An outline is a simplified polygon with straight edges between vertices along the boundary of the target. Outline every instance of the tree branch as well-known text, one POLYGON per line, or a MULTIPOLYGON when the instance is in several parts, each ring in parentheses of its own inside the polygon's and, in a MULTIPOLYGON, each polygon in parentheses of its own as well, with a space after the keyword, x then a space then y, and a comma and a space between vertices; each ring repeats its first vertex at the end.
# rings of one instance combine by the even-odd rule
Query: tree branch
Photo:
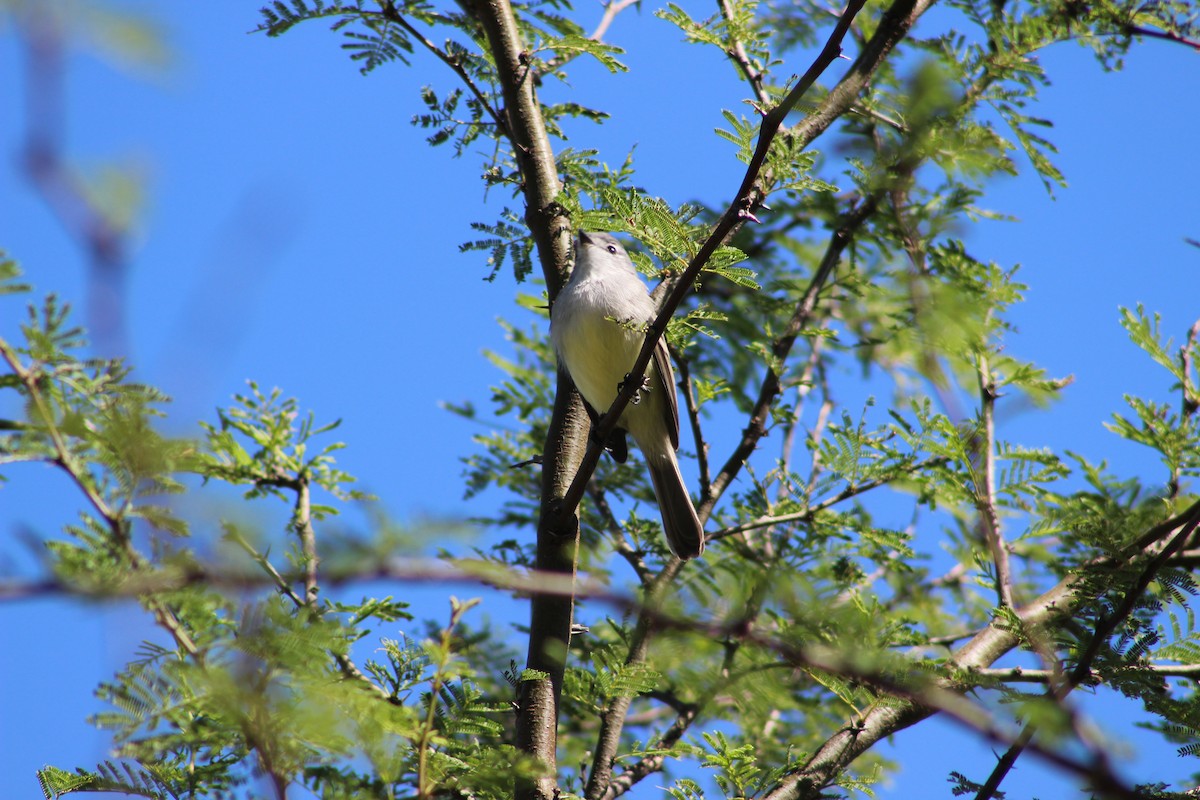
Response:
POLYGON ((482 91, 463 67, 459 60, 439 47, 426 37, 401 14, 397 10, 392 0, 383 0, 379 14, 389 21, 399 26, 453 71, 474 96, 481 106, 493 120, 503 136, 511 141, 514 137, 503 115, 490 103, 486 94, 482 91))
MULTIPOLYGON (((587 800, 600 800, 608 795, 612 779, 614 763, 624 723, 633 696, 621 694, 612 699, 601 715, 601 725, 592 759, 592 765, 584 795, 587 800)), ((625 661, 626 665, 643 663, 647 656, 652 631, 660 616, 658 610, 659 600, 674 580, 684 563, 676 558, 667 563, 655 579, 644 591, 644 599, 638 611, 637 623, 630 637, 629 647, 625 661)))
MULTIPOLYGON (((828 784, 852 761, 879 741, 895 734, 946 708, 928 704, 929 697, 918 699, 910 697, 902 703, 876 707, 855 724, 840 731, 830 738, 804 763, 795 767, 764 800, 816 800, 828 784)), ((1082 569, 1069 575, 1034 601, 1015 611, 1024 631, 1039 628, 1071 615, 1085 599, 1080 592, 1088 576, 1082 569)), ((950 655, 950 664, 969 673, 989 666, 1020 643, 1020 634, 999 616, 950 655)), ((1086 566, 1094 568, 1107 566, 1115 560, 1123 562, 1147 552, 1166 536, 1177 533, 1184 540, 1200 525, 1200 501, 1182 513, 1154 526, 1114 558, 1098 558, 1086 566)), ((1101 781, 1097 789, 1113 788, 1103 783, 1107 776, 1090 773, 1088 767, 1038 747, 1038 754, 1063 767, 1101 781)), ((944 681, 941 687, 956 692, 965 689, 944 681)), ((1008 744, 1012 741, 998 738, 1008 744)))
POLYGON ((318 573, 319 560, 316 542, 315 530, 312 524, 310 483, 305 475, 296 480, 296 499, 292 524, 300 540, 302 553, 304 560, 305 584, 305 605, 316 611, 319 592, 318 573))
MULTIPOLYGON (((522 187, 526 201, 525 220, 535 241, 551 304, 564 283, 571 258, 571 223, 566 211, 555 199, 561 189, 556 162, 539 104, 514 9, 508 0, 465 0, 462 4, 484 27, 503 93, 510 143, 523 180, 522 187)), ((527 670, 518 690, 517 747, 542 762, 547 774, 533 781, 520 781, 516 789, 517 800, 550 800, 557 794, 556 776, 557 711, 571 630, 573 603, 571 596, 536 595, 531 602, 527 670)), ((542 571, 574 577, 579 530, 575 510, 579 498, 564 512, 560 501, 581 459, 589 423, 583 405, 569 378, 560 369, 553 413, 542 457, 542 506, 538 524, 536 566, 542 571)))
MULTIPOLYGON (((734 37, 731 32, 726 50, 727 56, 733 61, 746 79, 761 109, 766 107, 771 100, 764 87, 765 73, 752 63, 742 43, 734 37)), ((729 0, 718 0, 717 5, 722 16, 728 24, 733 19, 733 9, 730 4, 729 0)))
MULTIPOLYGON (((1125 594, 1120 605, 1109 614, 1097 621, 1096 629, 1074 668, 1064 681, 1051 680, 1046 696, 1062 706, 1070 693, 1091 675, 1091 666, 1102 648, 1117 628, 1132 612, 1157 574, 1184 545, 1200 524, 1200 517, 1180 528, 1161 550, 1153 555, 1125 594)), ((1001 758, 976 796, 976 800, 990 800, 1017 760, 1036 734, 1037 725, 1031 720, 1024 725, 1018 737, 1001 758)), ((1092 747, 1092 757, 1098 771, 1110 771, 1103 749, 1092 747)))
POLYGON ((723 529, 712 534, 708 540, 718 540, 752 530, 788 523, 809 521, 817 514, 873 489, 890 484, 910 473, 932 468, 947 463, 944 457, 935 457, 914 464, 904 473, 889 477, 883 477, 848 486, 838 493, 808 508, 788 514, 761 516, 753 520, 723 529))
MULTIPOLYGON (((785 362, 801 332, 809 326, 821 291, 834 272, 844 250, 852 240, 859 227, 874 213, 877 200, 873 197, 868 197, 844 215, 831 236, 824 255, 813 276, 805 293, 798 302, 784 332, 772 345, 772 358, 778 365, 785 362)), ((765 433, 771 407, 782 388, 782 375, 769 366, 746 427, 739 442, 715 477, 707 495, 702 497, 699 509, 702 520, 712 509, 724 492, 737 476, 765 433)))
POLYGON ((619 14, 627 8, 640 2, 640 0, 609 0, 604 7, 604 12, 601 19, 593 31, 588 38, 597 41, 602 41, 605 34, 618 14, 619 14))
MULTIPOLYGON (((641 382, 658 341, 665 331, 668 322, 704 266, 729 234, 744 220, 751 217, 756 201, 755 186, 771 146, 786 117, 817 79, 841 54, 841 43, 853 18, 865 4, 865 0, 851 0, 820 53, 802 77, 782 101, 765 115, 760 128, 759 138, 742 182, 734 198, 675 284, 654 321, 649 325, 646 338, 640 353, 615 400, 597 425, 593 443, 588 449, 561 507, 562 513, 572 513, 582 497, 586 483, 595 469, 603 449, 600 443, 606 441, 641 382)), ((703 521, 711 511, 715 495, 703 499, 697 511, 703 521)))
MULTIPOLYGON (((110 546, 124 557, 134 570, 143 571, 148 565, 145 558, 137 551, 130 539, 129 519, 120 512, 112 508, 102 495, 86 465, 80 463, 67 443, 40 385, 41 375, 37 370, 25 367, 14 349, 4 340, 0 338, 0 355, 24 387, 31 404, 50 440, 54 453, 53 464, 63 470, 77 486, 107 528, 111 539, 110 546)), ((200 652, 176 614, 164 602, 152 597, 143 597, 157 622, 170 634, 180 648, 193 657, 200 658, 200 652)))
MULTIPOLYGON (((1031 683, 1044 684, 1053 681, 1056 674, 1054 670, 1016 667, 1009 668, 981 668, 972 670, 971 674, 1005 683, 1031 683)), ((1149 673, 1166 678, 1185 678, 1193 680, 1200 680, 1200 665, 1148 664, 1139 668, 1149 673)), ((1102 676, 1093 668, 1080 684, 1092 685, 1097 682, 1102 676)))
POLYGON ((981 352, 977 357, 976 365, 981 407, 982 430, 976 438, 977 448, 974 487, 975 501, 985 542, 990 551, 994 567, 998 602, 1001 607, 1014 608, 1013 586, 1008 547, 1002 532, 997 503, 995 483, 995 412, 996 390, 987 355, 981 352))

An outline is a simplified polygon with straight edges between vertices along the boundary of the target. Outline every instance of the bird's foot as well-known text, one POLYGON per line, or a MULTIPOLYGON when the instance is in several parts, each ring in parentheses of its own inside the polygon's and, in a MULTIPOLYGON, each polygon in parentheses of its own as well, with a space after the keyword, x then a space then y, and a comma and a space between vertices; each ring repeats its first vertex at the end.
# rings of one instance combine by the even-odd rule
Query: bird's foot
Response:
MULTIPOLYGON (((643 375, 639 388, 635 391, 630 400, 633 405, 639 404, 641 400, 641 396, 642 392, 650 392, 651 390, 649 375, 643 375)), ((630 377, 627 373, 624 379, 618 385, 618 393, 622 392, 630 377)))

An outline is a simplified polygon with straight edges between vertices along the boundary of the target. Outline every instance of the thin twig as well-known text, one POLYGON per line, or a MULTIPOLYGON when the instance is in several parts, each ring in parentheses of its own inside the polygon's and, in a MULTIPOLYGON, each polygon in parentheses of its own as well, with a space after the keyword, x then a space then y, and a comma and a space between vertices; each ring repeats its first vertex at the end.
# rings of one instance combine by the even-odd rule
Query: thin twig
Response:
MULTIPOLYGON (((782 502, 791 496, 792 484, 791 480, 792 460, 795 450, 796 433, 800 427, 800 422, 804 415, 806 403, 814 385, 814 375, 821 363, 823 338, 815 338, 812 342, 806 362, 800 376, 796 380, 796 404, 788 418, 786 429, 780 449, 780 476, 779 486, 776 496, 776 502, 782 502)), ((828 387, 823 380, 823 401, 819 409, 813 431, 822 429, 827 405, 831 406, 828 393, 828 387)), ((811 500, 810 495, 806 495, 805 502, 811 500)), ((812 485, 810 481, 808 488, 810 494, 812 485)), ((813 435, 810 431, 810 442, 813 435)))
POLYGON ((1123 32, 1128 35, 1148 37, 1185 45, 1194 49, 1200 52, 1200 41, 1194 40, 1169 31, 1161 31, 1136 25, 1128 24, 1123 27, 1123 32))
POLYGON ((995 411, 996 389, 986 353, 980 353, 977 357, 977 374, 981 405, 982 431, 976 438, 975 501, 985 541, 990 551, 995 571, 996 590, 1000 607, 1014 608, 1013 582, 1009 561, 1008 547, 1001 528, 996 494, 995 455, 995 411))
POLYGON ((597 481, 592 481, 589 485, 589 498, 594 508, 601 516, 610 535, 615 551, 624 558, 633 570, 641 585, 647 586, 653 578, 653 572, 646 563, 642 552, 634 548, 628 540, 607 499, 607 494, 597 481))
MULTIPOLYGON (((770 101, 769 96, 764 87, 765 72, 752 63, 741 41, 735 38, 731 31, 726 49, 727 55, 737 66, 750 85, 760 109, 768 106, 770 101)), ((731 30, 730 22, 733 16, 733 9, 728 0, 718 0, 719 11, 726 22, 726 29, 731 30)))
MULTIPOLYGON (((832 275, 844 251, 861 225, 874 213, 876 202, 875 197, 868 197, 844 215, 831 235, 826 251, 804 294, 798 302, 784 332, 772 345, 772 358, 781 365, 788 357, 795 342, 803 330, 809 327, 821 292, 832 275)), ((732 483, 765 433, 771 407, 782 388, 782 376, 772 368, 768 368, 741 439, 715 477, 709 494, 701 499, 701 514, 710 512, 727 487, 732 483)))
POLYGON ((482 108, 486 111, 505 138, 512 140, 511 132, 504 117, 491 103, 488 97, 475 83, 458 58, 449 54, 426 37, 398 12, 392 0, 382 0, 380 12, 366 12, 367 13, 378 13, 390 22, 399 26, 437 58, 450 68, 475 97, 482 108))
MULTIPOLYGON (((129 521, 111 508, 91 479, 91 473, 78 460, 67 444, 39 384, 39 373, 23 365, 16 351, 4 340, 0 338, 0 354, 24 386, 45 431, 50 439, 55 455, 52 463, 64 471, 81 491, 108 528, 114 545, 128 560, 133 569, 140 571, 148 567, 146 560, 134 547, 130 539, 129 521)), ((169 632, 180 648, 191 656, 199 658, 199 650, 177 616, 164 602, 152 597, 143 597, 146 603, 160 625, 169 632)))
MULTIPOLYGON (((290 599, 298 609, 306 606, 305 600, 292 587, 292 581, 280 574, 267 557, 259 552, 240 534, 231 530, 228 534, 231 541, 240 547, 272 580, 278 591, 290 599)), ((343 675, 357 682, 381 699, 394 704, 401 703, 396 697, 365 675, 346 654, 329 651, 343 675)), ((0 590, 0 598, 4 594, 0 590)))
POLYGON ((296 498, 293 521, 293 525, 300 539, 305 571, 305 603, 310 608, 316 610, 319 593, 318 572, 319 559, 316 543, 315 530, 312 523, 311 506, 311 487, 306 475, 299 480, 296 498))
POLYGON ((901 479, 910 473, 917 472, 945 464, 947 459, 943 457, 934 457, 914 464, 903 472, 890 476, 878 478, 848 486, 835 495, 805 509, 787 514, 762 516, 750 521, 719 530, 708 537, 710 541, 722 539, 751 530, 777 525, 808 521, 823 511, 873 489, 884 486, 901 479))
MULTIPOLYGON (((630 6, 637 4, 641 0, 611 0, 605 6, 604 12, 600 21, 588 38, 597 42, 602 42, 605 34, 618 14, 630 6)), ((539 81, 545 76, 558 70, 578 57, 582 54, 583 50, 572 50, 565 53, 561 53, 541 64, 533 73, 534 80, 539 81)))
POLYGON ((805 496, 807 501, 811 503, 811 498, 819 478, 823 471, 823 465, 821 453, 819 446, 828 425, 828 420, 834 406, 832 399, 826 394, 819 408, 817 418, 810 432, 810 441, 812 446, 811 467, 809 479, 805 487, 805 496))
POLYGON ((1200 352, 1200 318, 1190 328, 1185 342, 1180 348, 1181 371, 1183 376, 1182 385, 1182 413, 1184 417, 1190 417, 1200 410, 1200 375, 1196 375, 1196 382, 1193 382, 1194 359, 1200 352))
POLYGON ((602 41, 605 34, 615 19, 617 15, 629 7, 641 1, 639 0, 610 0, 605 6, 604 12, 601 19, 594 30, 588 37, 594 41, 602 41))

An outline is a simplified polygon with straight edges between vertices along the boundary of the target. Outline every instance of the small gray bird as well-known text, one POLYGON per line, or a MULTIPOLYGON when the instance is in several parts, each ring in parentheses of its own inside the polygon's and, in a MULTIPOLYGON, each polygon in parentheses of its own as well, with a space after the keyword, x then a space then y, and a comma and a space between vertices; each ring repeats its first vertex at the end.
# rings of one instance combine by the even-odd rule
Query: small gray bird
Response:
MULTIPOLYGON (((594 420, 611 406, 645 342, 646 327, 656 317, 656 308, 623 246, 611 234, 580 232, 574 271, 552 307, 551 333, 561 366, 565 367, 591 411, 594 420)), ((647 371, 644 386, 624 410, 617 425, 632 435, 648 465, 662 517, 664 532, 671 551, 682 560, 696 557, 704 550, 704 533, 680 472, 676 456, 679 440, 678 410, 673 371, 665 341, 660 338, 647 371)), ((618 461, 624 461, 624 446, 612 448, 618 461)))

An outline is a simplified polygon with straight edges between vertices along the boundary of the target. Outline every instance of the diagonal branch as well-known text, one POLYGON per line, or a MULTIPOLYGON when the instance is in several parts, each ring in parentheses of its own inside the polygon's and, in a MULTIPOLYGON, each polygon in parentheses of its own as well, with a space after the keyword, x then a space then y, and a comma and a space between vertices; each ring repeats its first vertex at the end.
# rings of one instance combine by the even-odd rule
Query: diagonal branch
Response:
MULTIPOLYGON (((735 38, 731 32, 726 49, 726 54, 735 64, 742 73, 749 85, 761 107, 765 107, 769 102, 769 96, 764 86, 766 75, 765 71, 752 62, 741 41, 735 38)), ((732 21, 734 13, 730 0, 718 0, 719 10, 727 25, 732 21)))
POLYGON ((512 133, 504 117, 491 103, 488 97, 478 86, 463 66, 461 60, 439 47, 425 36, 396 9, 393 0, 383 0, 380 11, 370 13, 377 13, 385 19, 401 28, 453 71, 456 75, 471 92, 479 104, 486 111, 505 138, 512 140, 512 133))
MULTIPOLYGON (((828 784, 860 755, 880 741, 945 709, 909 697, 901 702, 876 707, 855 724, 844 728, 833 735, 804 763, 798 765, 766 796, 764 800, 816 800, 828 784)), ((1037 629, 1069 616, 1086 600, 1083 591, 1087 578, 1084 571, 1072 573, 1031 603, 1014 611, 1021 622, 1020 630, 1037 629)), ((1020 644, 1020 631, 999 617, 951 654, 949 665, 969 672, 989 666, 1020 644)), ((1154 526, 1114 558, 1100 558, 1086 565, 1093 568, 1126 561, 1147 554, 1173 552, 1173 546, 1161 544, 1165 538, 1176 536, 1185 541, 1200 527, 1200 501, 1181 513, 1154 526)), ((1078 773, 1082 765, 1040 748, 1039 754, 1078 773)), ((1108 779, 1113 777, 1102 772, 1108 765, 1100 763, 1093 766, 1098 771, 1088 776, 1093 779, 1108 779)), ((944 687, 957 693, 967 688, 946 683, 944 687)), ((998 741, 1013 742, 996 737, 998 741)))
MULTIPOLYGON (((1091 668, 1101 649, 1115 631, 1133 612, 1153 580, 1174 555, 1181 550, 1200 524, 1200 518, 1181 527, 1160 551, 1153 555, 1126 592, 1119 607, 1099 620, 1086 649, 1065 681, 1051 680, 1046 695, 1062 706, 1068 694, 1091 676, 1091 668)), ((1035 722, 1031 720, 1025 724, 1016 740, 1003 755, 976 796, 976 800, 990 800, 1019 757, 1033 739, 1037 729, 1035 722)), ((1093 747, 1092 758, 1098 767, 1107 767, 1107 757, 1102 750, 1093 747)))
POLYGON ((588 38, 597 41, 602 41, 604 36, 618 14, 619 14, 627 8, 641 2, 641 0, 610 0, 605 4, 603 16, 593 31, 588 38))
MULTIPOLYGON (((753 217, 752 211, 759 199, 756 186, 772 144, 786 117, 819 77, 841 55, 841 44, 853 19, 865 4, 865 0, 851 0, 835 26, 822 50, 802 77, 782 101, 764 116, 755 151, 750 160, 741 185, 724 213, 674 285, 654 321, 649 325, 646 338, 640 353, 615 400, 596 427, 595 436, 561 505, 560 514, 573 514, 584 492, 586 484, 597 465, 603 449, 600 443, 606 441, 641 382, 653 353, 671 318, 703 268, 729 234, 746 219, 753 217)), ((697 510, 703 521, 713 504, 705 502, 703 507, 697 510)))
MULTIPOLYGON (((802 331, 809 327, 821 292, 832 275, 844 250, 852 240, 857 230, 875 211, 877 200, 873 195, 860 203, 844 216, 832 235, 824 255, 813 276, 805 293, 798 302, 783 334, 772 345, 772 358, 777 365, 785 362, 802 331)), ((701 498, 699 512, 704 515, 710 512, 724 492, 737 476, 765 433, 771 407, 782 389, 782 375, 773 368, 768 368, 741 439, 715 477, 707 495, 701 498)))

